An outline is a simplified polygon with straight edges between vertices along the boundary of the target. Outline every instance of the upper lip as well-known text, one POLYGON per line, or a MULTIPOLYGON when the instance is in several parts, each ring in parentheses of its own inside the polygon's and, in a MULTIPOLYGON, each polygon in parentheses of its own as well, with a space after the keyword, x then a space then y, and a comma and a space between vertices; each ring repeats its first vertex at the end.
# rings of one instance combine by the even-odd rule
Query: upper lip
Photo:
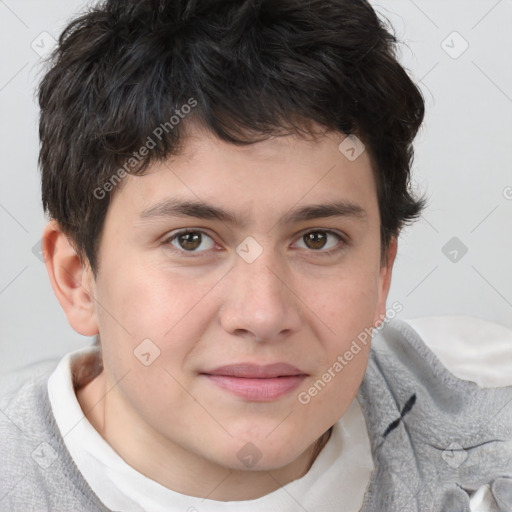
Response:
POLYGON ((227 376, 245 378, 272 378, 286 376, 303 376, 307 374, 294 366, 282 362, 265 365, 260 365, 245 363, 226 365, 207 371, 201 373, 209 375, 227 376))

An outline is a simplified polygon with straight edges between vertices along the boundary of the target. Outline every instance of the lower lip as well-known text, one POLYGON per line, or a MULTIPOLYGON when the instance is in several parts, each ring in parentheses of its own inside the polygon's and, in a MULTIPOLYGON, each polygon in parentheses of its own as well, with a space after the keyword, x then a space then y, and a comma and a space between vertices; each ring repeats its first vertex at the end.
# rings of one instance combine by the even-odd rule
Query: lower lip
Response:
POLYGON ((217 375, 210 375, 204 374, 207 378, 219 387, 229 391, 236 395, 251 401, 270 401, 289 393, 298 387, 306 377, 306 375, 287 376, 272 378, 245 378, 217 375))

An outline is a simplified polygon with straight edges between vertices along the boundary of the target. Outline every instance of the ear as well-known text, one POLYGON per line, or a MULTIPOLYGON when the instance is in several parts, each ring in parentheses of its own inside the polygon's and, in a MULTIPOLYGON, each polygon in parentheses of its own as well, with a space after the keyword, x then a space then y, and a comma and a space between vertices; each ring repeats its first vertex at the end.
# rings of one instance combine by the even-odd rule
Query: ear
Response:
POLYGON ((89 266, 82 265, 75 250, 55 220, 51 220, 44 228, 41 246, 46 267, 53 290, 73 329, 84 336, 93 336, 99 332, 95 309, 94 292, 94 278, 89 266))
POLYGON ((373 325, 379 325, 386 316, 386 302, 391 283, 392 271, 397 252, 398 246, 397 238, 391 236, 389 246, 386 252, 386 260, 381 266, 379 276, 379 283, 378 302, 373 321, 373 325))

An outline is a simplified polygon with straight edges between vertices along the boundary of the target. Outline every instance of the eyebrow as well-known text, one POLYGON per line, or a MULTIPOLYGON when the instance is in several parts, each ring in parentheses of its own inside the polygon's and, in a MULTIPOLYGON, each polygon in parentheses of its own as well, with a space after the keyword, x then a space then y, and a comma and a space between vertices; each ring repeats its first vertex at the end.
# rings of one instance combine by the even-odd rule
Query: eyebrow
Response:
MULTIPOLYGON (((184 201, 176 199, 166 199, 142 211, 139 217, 143 222, 161 218, 178 217, 190 217, 200 219, 221 221, 229 224, 243 227, 247 225, 247 218, 210 204, 194 201, 184 201)), ((342 200, 325 203, 309 205, 294 209, 282 216, 277 224, 289 224, 322 218, 337 217, 347 217, 362 221, 367 220, 367 212, 359 205, 350 201, 342 200)))

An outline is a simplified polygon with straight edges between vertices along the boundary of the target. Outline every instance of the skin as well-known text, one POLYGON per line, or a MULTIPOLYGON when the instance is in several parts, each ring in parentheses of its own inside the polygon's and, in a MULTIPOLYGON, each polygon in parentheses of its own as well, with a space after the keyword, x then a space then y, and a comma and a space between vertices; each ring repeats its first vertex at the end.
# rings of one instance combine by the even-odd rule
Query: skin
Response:
POLYGON ((128 176, 113 195, 100 241, 98 274, 95 279, 88 265, 81 265, 75 251, 54 220, 45 227, 43 248, 53 289, 74 330, 89 337, 100 332, 104 371, 77 392, 78 401, 91 424, 127 463, 148 477, 179 493, 219 500, 241 500, 258 498, 306 474, 314 445, 323 433, 341 418, 353 400, 367 367, 368 345, 306 405, 298 401, 299 392, 307 390, 348 349, 357 335, 383 318, 398 243, 393 239, 383 266, 380 260, 380 223, 376 187, 367 151, 351 162, 337 149, 345 135, 328 131, 313 141, 288 135, 241 147, 220 141, 198 127, 190 128, 182 154, 164 162, 153 164, 144 176, 128 176), (296 390, 276 399, 262 403, 241 398, 216 386, 200 372, 240 361, 261 364, 288 362, 309 375, 296 390), (223 221, 179 216, 141 220, 139 213, 167 197, 205 202, 246 217, 246 225, 232 225, 223 221), (364 209, 366 218, 332 217, 282 224, 278 220, 295 208, 340 200, 352 201, 364 209), (173 235, 183 227, 206 233, 190 255, 173 235), (145 367, 133 352, 147 337, 160 349, 160 356, 145 367), (249 264, 235 250, 248 235, 255 239, 264 252, 249 264), (240 460, 237 453, 250 441, 262 457, 250 470, 240 460), (303 234, 329 230, 345 235, 346 243, 329 234, 324 246, 306 242, 303 234), (340 250, 329 255, 322 254, 337 246, 340 250))

